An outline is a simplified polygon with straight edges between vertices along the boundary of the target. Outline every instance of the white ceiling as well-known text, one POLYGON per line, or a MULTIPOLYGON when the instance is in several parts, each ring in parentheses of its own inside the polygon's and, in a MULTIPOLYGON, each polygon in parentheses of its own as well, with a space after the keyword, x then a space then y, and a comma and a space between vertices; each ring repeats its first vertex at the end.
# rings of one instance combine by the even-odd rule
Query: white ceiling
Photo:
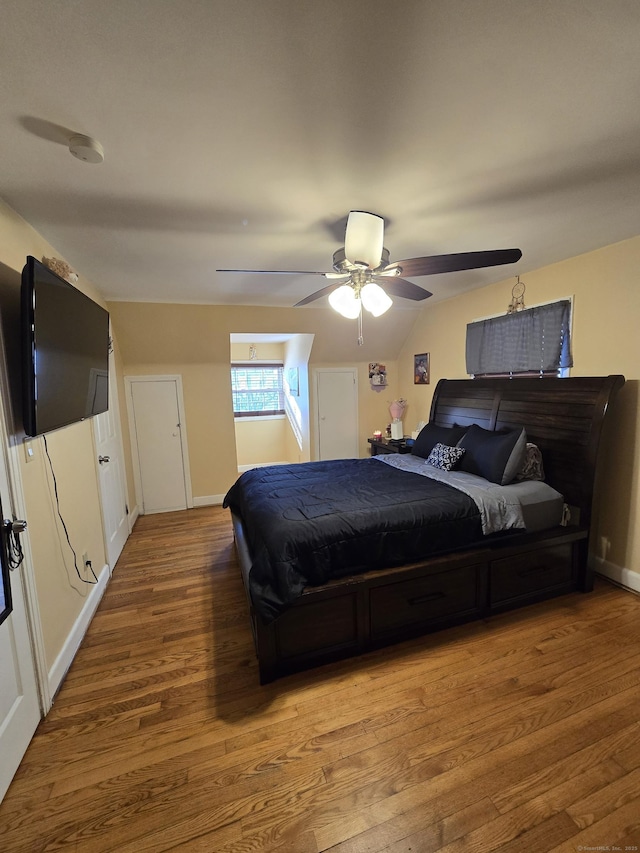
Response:
MULTIPOLYGON (((518 265, 413 279, 442 298, 640 234, 640 1, 632 0, 154 0, 3 0, 0 27, 0 196, 40 232, 109 299, 289 306, 327 283, 320 277, 221 274, 215 268, 330 270, 332 254, 342 243, 348 210, 368 209, 386 218, 385 242, 392 259, 519 246, 524 254, 518 265), (104 145, 105 163, 89 166, 70 156, 67 145, 72 133, 90 134, 104 145)), ((405 309, 417 304, 396 299, 405 309)))

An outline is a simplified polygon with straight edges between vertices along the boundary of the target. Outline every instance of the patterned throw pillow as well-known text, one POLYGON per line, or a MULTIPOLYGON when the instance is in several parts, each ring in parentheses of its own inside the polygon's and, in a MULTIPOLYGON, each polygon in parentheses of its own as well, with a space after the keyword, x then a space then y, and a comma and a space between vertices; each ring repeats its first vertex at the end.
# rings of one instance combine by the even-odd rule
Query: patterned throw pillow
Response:
POLYGON ((439 469, 449 471, 453 469, 463 456, 465 452, 464 448, 449 446, 438 442, 431 451, 425 463, 439 469))

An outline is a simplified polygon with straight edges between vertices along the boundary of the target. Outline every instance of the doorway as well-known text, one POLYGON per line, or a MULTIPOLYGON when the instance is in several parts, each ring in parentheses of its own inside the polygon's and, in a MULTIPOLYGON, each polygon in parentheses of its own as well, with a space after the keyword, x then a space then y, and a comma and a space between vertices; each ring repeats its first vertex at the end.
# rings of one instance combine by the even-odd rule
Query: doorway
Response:
POLYGON ((136 495, 140 514, 147 514, 182 510, 193 506, 187 448, 184 407, 181 376, 149 376, 125 377, 127 392, 127 404, 130 426, 136 495))
POLYGON ((119 405, 115 375, 114 354, 110 351, 109 360, 109 407, 107 411, 94 417, 92 423, 95 449, 98 465, 98 480, 100 492, 104 537, 109 567, 111 574, 130 532, 125 484, 124 457, 120 432, 120 422, 119 405))
POLYGON ((323 460, 350 458, 357 458, 359 454, 357 368, 318 368, 314 371, 316 388, 316 459, 323 460))
MULTIPOLYGON (((3 535, 2 558, 5 569, 3 573, 3 620, 0 626, 0 756, 0 802, 4 796, 35 731, 41 716, 39 692, 28 622, 23 573, 26 569, 23 565, 15 566, 15 571, 8 571, 7 554, 3 535)), ((0 451, 0 473, 1 519, 12 515, 7 461, 4 453, 0 451)), ((4 429, 0 429, 0 441, 7 447, 7 437, 4 429)), ((4 424, 4 414, 0 405, 0 418, 4 424)))

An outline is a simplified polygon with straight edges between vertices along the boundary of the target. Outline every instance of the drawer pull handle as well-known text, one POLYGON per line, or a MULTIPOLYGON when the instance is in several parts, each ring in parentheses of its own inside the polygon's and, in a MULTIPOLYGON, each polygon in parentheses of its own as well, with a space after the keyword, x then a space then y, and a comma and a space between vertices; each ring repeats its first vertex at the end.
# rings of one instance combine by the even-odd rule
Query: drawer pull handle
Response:
POLYGON ((441 591, 437 591, 439 592, 430 593, 414 598, 408 599, 408 603, 413 606, 428 603, 445 597, 445 593, 441 591))
POLYGON ((557 567, 550 565, 537 565, 532 567, 531 567, 518 571, 518 577, 526 577, 532 575, 536 575, 545 573, 553 570, 557 567))

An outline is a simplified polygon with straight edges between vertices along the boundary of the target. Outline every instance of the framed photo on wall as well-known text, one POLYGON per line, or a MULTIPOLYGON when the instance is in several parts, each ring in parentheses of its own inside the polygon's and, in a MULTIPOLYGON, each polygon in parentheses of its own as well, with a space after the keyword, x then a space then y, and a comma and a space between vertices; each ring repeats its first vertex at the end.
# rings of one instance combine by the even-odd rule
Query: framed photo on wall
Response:
POLYGON ((299 396, 299 376, 297 367, 293 367, 288 369, 288 379, 289 391, 291 396, 299 396))
POLYGON ((414 384, 430 384, 430 360, 429 353, 420 354, 414 355, 414 384))
POLYGON ((371 362, 369 365, 369 378, 372 386, 386 386, 387 382, 386 371, 386 367, 384 364, 371 362))

